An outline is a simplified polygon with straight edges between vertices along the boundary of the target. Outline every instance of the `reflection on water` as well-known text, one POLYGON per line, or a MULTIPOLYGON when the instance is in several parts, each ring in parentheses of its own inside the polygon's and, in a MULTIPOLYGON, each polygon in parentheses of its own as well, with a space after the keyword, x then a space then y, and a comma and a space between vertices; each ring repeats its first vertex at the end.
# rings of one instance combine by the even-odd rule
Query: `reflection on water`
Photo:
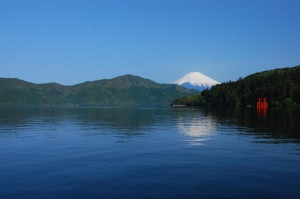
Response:
POLYGON ((261 117, 265 118, 267 115, 268 110, 268 106, 266 105, 260 105, 262 106, 258 106, 256 107, 257 111, 257 114, 259 118, 261 117))
POLYGON ((218 108, 213 108, 210 113, 216 118, 217 122, 222 128, 221 130, 227 131, 226 128, 233 128, 238 130, 237 133, 244 136, 249 136, 254 137, 256 142, 273 143, 273 144, 280 143, 300 143, 300 121, 299 123, 300 109, 298 108, 275 108, 271 107, 263 109, 258 110, 255 108, 227 108, 222 107, 218 108))
POLYGON ((131 137, 144 136, 158 128, 165 128, 170 129, 174 128, 174 124, 180 134, 190 137, 187 139, 190 144, 199 145, 204 141, 212 138, 217 128, 222 131, 231 132, 232 128, 237 129, 236 133, 245 136, 251 136, 256 138, 256 142, 261 142, 276 143, 280 142, 285 143, 289 142, 296 143, 300 143, 300 124, 299 120, 300 112, 300 108, 262 108, 258 109, 254 108, 233 108, 227 107, 191 109, 187 108, 167 109, 119 108, 46 108, 37 107, 33 108, 0 108, 0 137, 7 137, 11 136, 20 137, 28 137, 33 136, 25 130, 41 132, 50 137, 55 137, 59 136, 57 132, 67 126, 76 126, 81 129, 80 133, 85 136, 94 136, 113 133, 117 137, 126 139, 131 137))
POLYGON ((268 108, 264 117, 258 115, 256 108, 229 108, 225 107, 213 108, 171 108, 159 109, 125 108, 34 108, 0 108, 0 198, 148 198, 296 198, 300 198, 300 156, 299 109, 268 108))
POLYGON ((202 145, 204 141, 210 140, 215 132, 214 131, 216 126, 216 122, 210 117, 208 116, 204 116, 202 111, 197 110, 196 114, 192 114, 191 113, 192 117, 185 117, 181 115, 178 116, 178 121, 177 126, 179 130, 179 132, 190 138, 186 140, 189 144, 194 145, 202 145))
MULTIPOLYGON (((17 135, 13 133, 18 133, 22 134, 27 129, 35 129, 41 131, 53 130, 53 132, 61 126, 72 125, 82 129, 81 133, 85 133, 82 135, 94 135, 106 133, 117 133, 121 136, 129 137, 142 135, 144 131, 150 130, 152 125, 156 122, 157 117, 164 114, 165 110, 161 109, 150 109, 146 110, 135 108, 137 109, 115 108, 77 108, 33 107, 23 107, 21 108, 13 107, 11 108, 2 108, 0 112, 0 136, 3 136, 17 135)), ((160 121, 163 122, 163 121, 160 117, 160 121)))

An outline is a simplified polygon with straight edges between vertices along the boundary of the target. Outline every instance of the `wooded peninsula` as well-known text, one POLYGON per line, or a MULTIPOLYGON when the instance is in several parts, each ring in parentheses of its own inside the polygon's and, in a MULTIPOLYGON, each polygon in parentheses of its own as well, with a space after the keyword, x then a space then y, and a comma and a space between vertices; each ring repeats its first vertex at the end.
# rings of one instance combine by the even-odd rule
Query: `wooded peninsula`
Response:
POLYGON ((176 99, 171 102, 171 105, 201 106, 219 105, 234 106, 238 105, 243 106, 255 105, 258 97, 267 97, 269 106, 296 106, 300 104, 300 65, 294 67, 277 69, 255 73, 244 78, 240 78, 236 81, 230 81, 213 86, 210 90, 207 89, 198 94, 191 96, 187 96, 176 99))

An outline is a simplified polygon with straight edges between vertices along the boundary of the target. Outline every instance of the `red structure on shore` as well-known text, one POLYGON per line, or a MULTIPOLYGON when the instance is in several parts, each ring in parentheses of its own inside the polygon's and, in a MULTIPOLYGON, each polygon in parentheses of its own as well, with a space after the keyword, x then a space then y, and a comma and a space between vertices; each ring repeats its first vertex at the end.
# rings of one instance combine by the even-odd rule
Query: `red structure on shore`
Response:
POLYGON ((268 106, 267 97, 262 97, 264 98, 257 98, 257 105, 256 103, 257 107, 259 107, 268 106))
POLYGON ((264 118, 267 114, 267 110, 268 106, 267 97, 262 97, 264 98, 257 98, 256 109, 257 107, 257 112, 259 116, 262 114, 263 114, 264 118))

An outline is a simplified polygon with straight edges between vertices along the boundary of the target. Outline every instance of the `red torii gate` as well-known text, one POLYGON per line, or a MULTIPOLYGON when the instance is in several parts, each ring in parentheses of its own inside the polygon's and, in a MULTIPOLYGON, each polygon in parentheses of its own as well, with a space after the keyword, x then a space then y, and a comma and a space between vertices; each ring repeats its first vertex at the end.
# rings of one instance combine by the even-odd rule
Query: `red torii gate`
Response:
POLYGON ((260 117, 261 114, 263 114, 264 118, 265 116, 266 118, 268 105, 267 98, 268 97, 264 97, 260 98, 261 97, 257 98, 257 102, 256 104, 258 116, 260 117))
POLYGON ((257 98, 257 105, 256 103, 257 107, 265 106, 268 106, 267 97, 265 97, 259 98, 261 97, 257 98))

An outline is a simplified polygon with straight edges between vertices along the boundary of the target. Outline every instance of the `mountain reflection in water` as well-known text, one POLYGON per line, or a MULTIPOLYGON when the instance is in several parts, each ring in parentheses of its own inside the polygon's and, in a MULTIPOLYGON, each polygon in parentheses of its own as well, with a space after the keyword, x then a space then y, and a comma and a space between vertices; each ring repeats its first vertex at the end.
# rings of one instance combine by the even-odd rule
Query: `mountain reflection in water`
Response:
POLYGON ((0 136, 17 136, 23 134, 22 129, 29 129, 38 125, 55 130, 67 122, 76 123, 82 130, 83 135, 94 136, 106 133, 117 133, 119 137, 127 138, 138 136, 146 136, 158 127, 174 128, 173 124, 176 123, 177 131, 181 134, 189 137, 188 142, 194 145, 201 145, 202 141, 210 139, 214 136, 216 128, 222 132, 230 133, 230 129, 234 127, 239 131, 236 132, 243 136, 251 136, 256 138, 256 142, 265 142, 272 143, 285 142, 300 143, 300 125, 299 120, 300 112, 300 108, 274 108, 270 107, 265 110, 259 111, 254 108, 227 107, 209 108, 163 108, 159 109, 155 108, 68 108, 24 107, 6 108, 2 107, 0 113, 0 121, 1 129, 0 136), (218 129, 220 125, 222 128, 218 129))
POLYGON ((97 107, 83 108, 49 107, 0 107, 0 198, 106 198, 252 198, 300 198, 300 163, 299 108, 268 108, 264 117, 258 115, 256 108, 225 107, 177 108, 101 108, 97 107))
POLYGON ((274 143, 272 144, 281 143, 296 143, 300 144, 300 122, 299 124, 300 108, 278 108, 270 107, 266 109, 261 110, 257 110, 254 108, 243 108, 239 107, 229 108, 220 107, 218 108, 214 108, 210 110, 210 114, 216 118, 218 125, 226 127, 220 130, 227 131, 226 128, 234 128, 239 129, 236 133, 243 136, 250 136, 255 138, 255 142, 274 143))
POLYGON ((193 145, 202 145, 204 141, 206 141, 212 139, 216 125, 216 123, 212 118, 208 116, 204 116, 202 112, 198 112, 197 114, 193 115, 195 117, 188 117, 178 116, 178 121, 177 126, 179 130, 179 132, 189 137, 186 141, 190 144, 193 145))

